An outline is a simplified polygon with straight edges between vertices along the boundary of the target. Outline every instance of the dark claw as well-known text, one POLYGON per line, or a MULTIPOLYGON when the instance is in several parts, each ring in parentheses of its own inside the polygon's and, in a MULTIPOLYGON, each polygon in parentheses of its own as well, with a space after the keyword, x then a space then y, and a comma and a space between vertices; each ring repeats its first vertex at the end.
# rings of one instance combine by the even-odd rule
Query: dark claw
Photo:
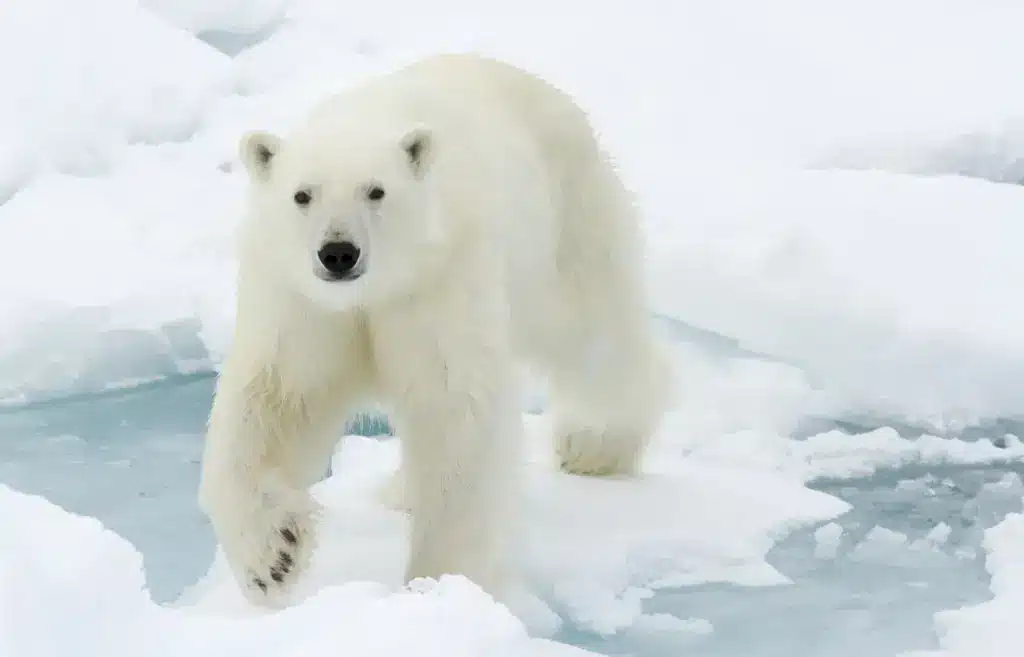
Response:
POLYGON ((290 554, 283 551, 279 551, 278 566, 281 571, 285 573, 289 572, 293 564, 293 560, 290 554))
POLYGON ((253 579, 253 582, 262 592, 267 593, 267 586, 266 582, 262 579, 258 577, 253 579))
POLYGON ((284 539, 285 541, 291 545, 297 544, 297 537, 293 531, 290 528, 280 529, 280 534, 284 539))
POLYGON ((271 577, 276 583, 280 583, 283 581, 284 577, 283 573, 276 568, 272 568, 270 572, 271 572, 271 577))

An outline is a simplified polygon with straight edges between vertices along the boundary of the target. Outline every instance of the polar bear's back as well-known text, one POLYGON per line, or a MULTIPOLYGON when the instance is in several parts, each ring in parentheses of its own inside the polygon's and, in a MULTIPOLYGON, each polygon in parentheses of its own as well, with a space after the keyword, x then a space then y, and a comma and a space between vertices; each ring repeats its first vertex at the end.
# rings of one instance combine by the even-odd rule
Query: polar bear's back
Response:
POLYGON ((566 93, 533 74, 504 62, 486 57, 468 54, 441 54, 421 60, 398 71, 398 75, 423 81, 439 92, 447 94, 454 99, 463 99, 495 105, 526 124, 541 142, 549 140, 563 144, 575 140, 585 143, 593 143, 589 123, 585 114, 566 93))
POLYGON ((569 95, 531 73, 495 59, 472 54, 441 54, 424 58, 388 74, 374 77, 352 86, 316 107, 305 125, 320 131, 319 123, 345 121, 380 124, 379 118, 389 115, 402 121, 426 123, 441 131, 451 130, 472 134, 477 141, 483 143, 499 137, 498 132, 507 131, 509 140, 529 141, 539 152, 540 161, 556 172, 560 169, 569 169, 600 154, 588 118, 569 95))

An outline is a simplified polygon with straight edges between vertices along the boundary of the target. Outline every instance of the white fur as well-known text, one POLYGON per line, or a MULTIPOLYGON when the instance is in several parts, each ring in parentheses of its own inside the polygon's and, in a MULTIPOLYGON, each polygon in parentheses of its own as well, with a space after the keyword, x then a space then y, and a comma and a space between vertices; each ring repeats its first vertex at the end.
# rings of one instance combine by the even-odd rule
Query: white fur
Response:
POLYGON ((589 475, 633 475, 666 404, 667 364, 647 320, 640 236, 632 201, 595 139, 585 115, 569 97, 534 76, 494 60, 468 55, 441 55, 364 83, 322 103, 286 139, 254 132, 241 141, 242 156, 251 179, 249 210, 242 227, 236 340, 219 380, 204 457, 200 498, 239 582, 253 601, 279 600, 307 564, 314 546, 315 505, 306 489, 323 473, 341 425, 353 410, 370 401, 386 404, 403 445, 403 469, 381 494, 389 504, 412 514, 407 579, 460 572, 497 595, 507 581, 507 554, 522 435, 516 367, 520 361, 551 376, 557 436, 556 452, 564 471, 589 475), (344 238, 360 246, 365 274, 353 281, 325 281, 315 255, 322 241, 344 238), (297 189, 312 189, 312 203, 301 209, 292 198, 297 189), (374 183, 387 191, 383 201, 368 201, 364 191, 374 183))

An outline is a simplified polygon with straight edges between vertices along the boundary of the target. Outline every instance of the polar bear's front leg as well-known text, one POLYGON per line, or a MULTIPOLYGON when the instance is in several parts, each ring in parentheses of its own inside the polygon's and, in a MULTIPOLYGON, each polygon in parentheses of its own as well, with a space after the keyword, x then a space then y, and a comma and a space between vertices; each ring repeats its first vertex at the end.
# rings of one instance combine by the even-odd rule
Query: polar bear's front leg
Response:
POLYGON ((518 398, 511 389, 499 393, 485 394, 440 390, 434 403, 427 406, 405 405, 401 414, 405 421, 400 428, 404 462, 400 470, 405 492, 403 502, 411 513, 411 529, 406 581, 424 577, 437 578, 445 574, 462 574, 493 595, 500 596, 506 584, 508 549, 514 523, 515 484, 519 465, 518 453, 522 431, 518 398))
POLYGON ((410 513, 409 554, 405 580, 461 573, 493 595, 501 596, 509 574, 508 553, 516 520, 523 431, 518 380, 509 335, 507 304, 483 265, 468 279, 435 284, 405 302, 377 312, 371 319, 374 352, 382 385, 394 410, 393 417, 402 448, 402 465, 392 484, 402 491, 401 503, 410 513))
POLYGON ((307 488, 324 472, 334 440, 324 414, 307 399, 291 397, 282 393, 272 369, 253 373, 228 362, 221 375, 211 414, 202 465, 199 502, 209 519, 234 576, 248 599, 256 604, 278 602, 308 565, 314 546, 314 523, 317 507, 307 488))

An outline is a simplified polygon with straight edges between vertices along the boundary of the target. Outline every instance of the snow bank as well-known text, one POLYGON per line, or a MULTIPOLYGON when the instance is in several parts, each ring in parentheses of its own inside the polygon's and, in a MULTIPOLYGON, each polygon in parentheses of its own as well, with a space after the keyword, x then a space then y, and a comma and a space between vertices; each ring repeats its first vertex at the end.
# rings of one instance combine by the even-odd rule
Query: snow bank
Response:
POLYGON ((93 391, 104 387, 212 368, 210 348, 220 344, 218 337, 229 334, 233 318, 234 259, 232 234, 237 177, 186 165, 173 166, 165 161, 142 160, 99 179, 43 175, 0 207, 0 295, 6 308, 0 326, 0 399, 7 403, 43 397, 55 391, 93 391))
POLYGON ((811 381, 834 395, 841 406, 862 412, 898 415, 945 430, 986 417, 1024 411, 1024 310, 1005 295, 1012 281, 1024 279, 1024 265, 1016 246, 1024 237, 1018 217, 1024 213, 1024 187, 953 177, 918 178, 877 172, 755 171, 667 172, 660 189, 673 191, 651 194, 646 202, 652 214, 649 272, 658 311, 736 339, 741 347, 777 357, 806 371, 811 381))
POLYGON ((38 174, 54 170, 95 177, 110 171, 128 143, 152 143, 188 140, 197 128, 211 100, 226 90, 229 59, 137 6, 132 0, 101 0, 86 3, 69 0, 33 0, 29 2, 5 2, 0 8, 0 77, 4 86, 4 101, 0 110, 0 202, 38 174))
POLYGON ((122 539, 106 529, 95 519, 71 515, 41 498, 18 493, 0 483, 0 515, 3 519, 3 532, 0 541, 0 654, 30 657, 55 657, 91 648, 96 655, 132 654, 142 641, 156 643, 159 639, 146 631, 156 627, 158 618, 145 592, 141 555, 122 539), (140 633, 126 632, 125 628, 135 628, 140 633))
MULTIPOLYGON (((85 6, 75 0, 6 3, 0 11, 0 72, 9 101, 0 115, 0 200, 21 192, 0 207, 0 273, 5 301, 0 328, 0 399, 17 402, 215 367, 230 335, 233 267, 230 238, 241 179, 234 154, 238 134, 254 126, 282 129, 322 94, 430 51, 475 48, 537 70, 574 93, 587 107, 647 210, 657 310, 797 365, 833 396, 836 408, 904 415, 938 428, 1021 411, 1024 319, 1000 292, 1021 273, 1012 249, 1023 193, 1014 187, 864 173, 798 172, 791 168, 870 139, 883 149, 903 138, 945 139, 998 126, 1024 112, 1024 95, 1015 84, 1018 41, 1011 32, 1024 9, 1009 3, 948 0, 922 24, 923 2, 869 2, 825 10, 804 0, 771 3, 602 3, 588 8, 588 23, 614 29, 616 48, 607 48, 607 30, 576 31, 580 12, 532 0, 492 7, 461 0, 419 4, 390 0, 359 6, 322 0, 263 0, 257 3, 105 0, 85 6), (251 35, 234 59, 212 47, 214 33, 251 35), (563 45, 568 31, 577 34, 570 52, 563 45)), ((871 151, 858 164, 872 166, 871 151)))
POLYGON ((355 582, 322 591, 299 606, 274 615, 228 618, 156 606, 145 592, 141 556, 123 539, 103 528, 95 519, 74 516, 40 498, 24 495, 0 485, 0 516, 18 531, 5 531, 0 542, 0 654, 25 657, 101 656, 143 654, 152 657, 187 657, 206 654, 287 657, 298 654, 314 657, 342 654, 370 654, 385 657, 403 657, 413 654, 429 657, 574 657, 592 653, 528 636, 522 623, 465 579, 452 577, 408 591, 394 591, 372 582, 355 582))

